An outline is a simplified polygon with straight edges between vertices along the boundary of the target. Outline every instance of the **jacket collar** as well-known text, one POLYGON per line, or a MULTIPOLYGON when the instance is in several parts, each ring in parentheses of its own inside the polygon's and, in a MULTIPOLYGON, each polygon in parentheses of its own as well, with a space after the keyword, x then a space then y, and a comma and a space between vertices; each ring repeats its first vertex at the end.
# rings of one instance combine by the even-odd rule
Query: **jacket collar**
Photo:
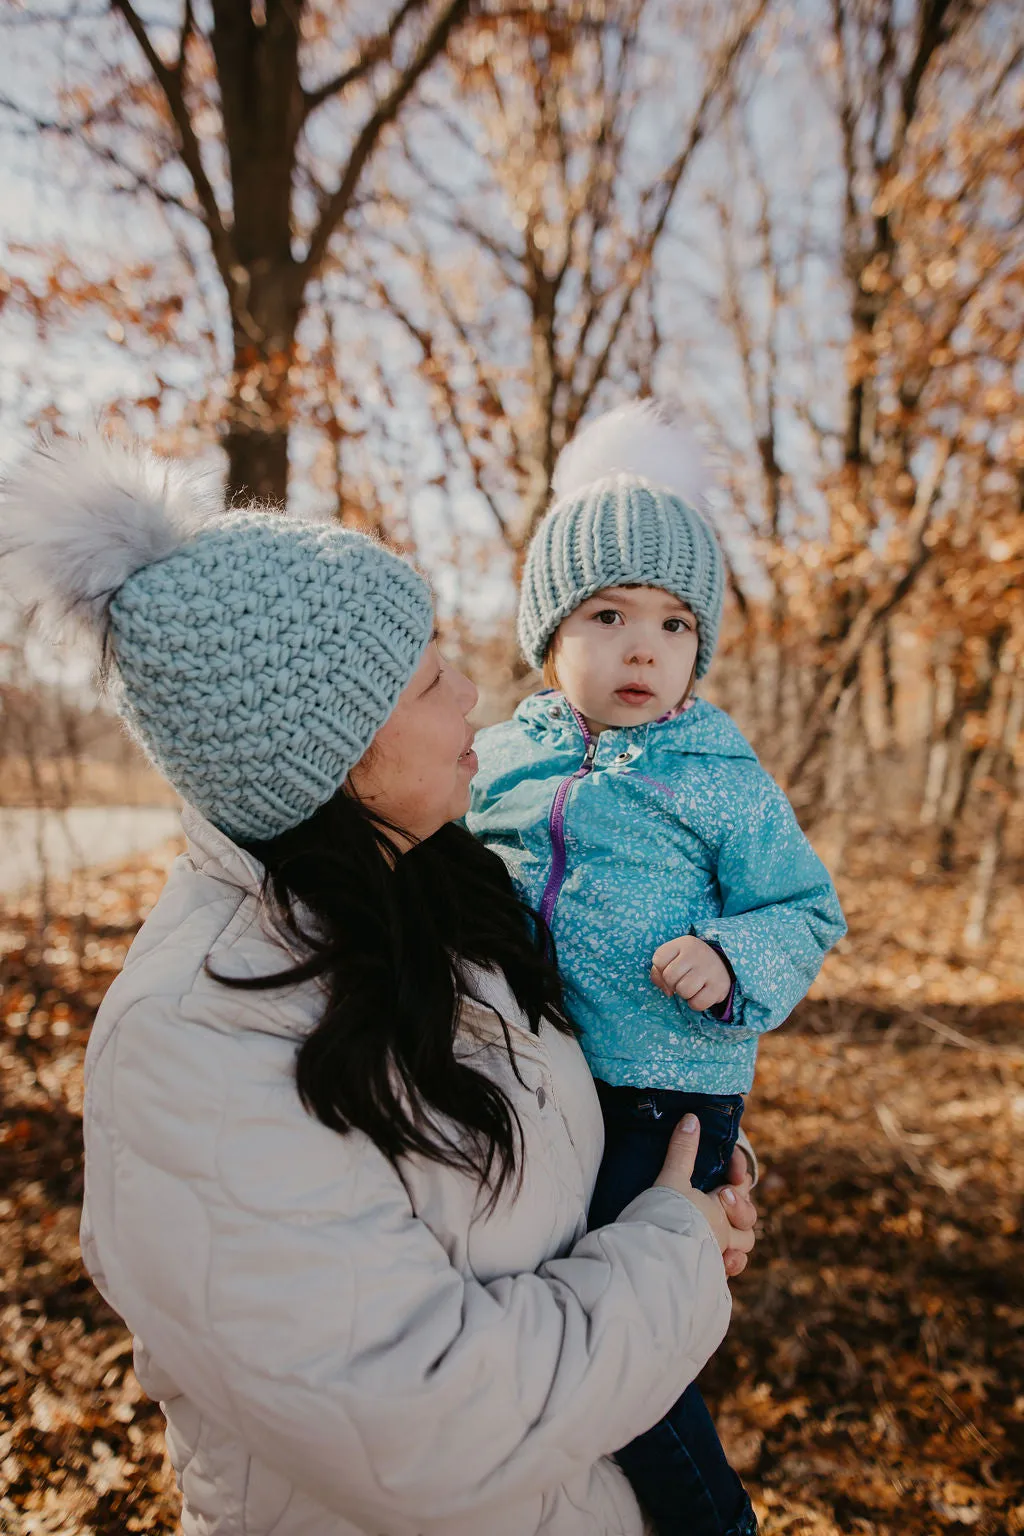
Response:
MULTIPOLYGON (((602 743, 606 736, 618 746, 625 743, 672 752, 757 760, 754 750, 727 714, 704 699, 696 698, 692 708, 668 718, 636 726, 611 729, 602 734, 602 743)), ((571 707, 559 691, 545 690, 523 699, 515 711, 515 717, 535 740, 559 749, 578 746, 582 732, 571 707)))
POLYGON ((211 877, 231 884, 254 896, 259 895, 265 870, 261 863, 235 843, 201 814, 194 806, 184 803, 180 819, 186 837, 188 855, 199 871, 211 877))
MULTIPOLYGON (((196 868, 202 873, 235 886, 256 898, 260 894, 264 872, 262 864, 239 846, 207 819, 192 805, 184 803, 180 819, 187 841, 187 852, 196 868)), ((497 971, 466 965, 466 978, 472 989, 474 999, 466 1001, 470 1012, 482 1007, 488 1015, 501 1017, 520 1036, 534 1038, 527 1019, 518 1006, 503 975, 497 971)))

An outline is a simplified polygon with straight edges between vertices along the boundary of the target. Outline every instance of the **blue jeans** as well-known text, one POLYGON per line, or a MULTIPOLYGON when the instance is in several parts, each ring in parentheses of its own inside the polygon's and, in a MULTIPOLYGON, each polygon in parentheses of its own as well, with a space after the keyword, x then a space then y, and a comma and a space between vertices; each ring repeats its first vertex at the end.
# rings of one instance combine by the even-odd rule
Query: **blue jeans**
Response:
MULTIPOLYGON (((618 1452, 616 1458, 660 1536, 754 1536, 758 1524, 747 1492, 728 1462, 707 1407, 696 1385, 691 1383, 663 1420, 618 1452)), ((743 1097, 694 1094, 676 1091, 612 1087, 598 1079, 596 1085, 605 1121, 605 1150, 588 1216, 591 1229, 611 1222, 643 1190, 651 1186, 661 1169, 672 1131, 686 1112, 696 1113, 702 1128, 693 1184, 706 1191, 722 1183, 735 1145, 743 1108, 743 1097)))

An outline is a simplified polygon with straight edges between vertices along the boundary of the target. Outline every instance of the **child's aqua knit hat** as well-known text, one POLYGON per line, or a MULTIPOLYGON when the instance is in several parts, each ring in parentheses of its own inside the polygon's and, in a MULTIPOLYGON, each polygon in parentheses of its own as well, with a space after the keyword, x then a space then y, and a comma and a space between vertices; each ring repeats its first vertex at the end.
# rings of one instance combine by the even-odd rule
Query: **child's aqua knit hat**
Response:
POLYGON ((389 715, 432 638, 433 608, 429 586, 410 564, 372 539, 334 524, 301 523, 269 510, 225 511, 221 496, 176 464, 100 441, 66 442, 35 452, 6 483, 0 509, 0 550, 13 595, 51 620, 84 626, 114 669, 117 707, 151 759, 180 794, 236 840, 267 839, 299 824, 333 796, 389 715))
POLYGON ((655 586, 670 592, 690 607, 698 621, 697 677, 706 674, 716 646, 725 589, 725 563, 714 532, 697 507, 710 481, 696 441, 654 403, 622 406, 598 418, 561 451, 553 479, 554 504, 540 524, 528 550, 523 573, 518 622, 520 645, 528 662, 539 669, 560 622, 596 592, 611 586, 655 586))

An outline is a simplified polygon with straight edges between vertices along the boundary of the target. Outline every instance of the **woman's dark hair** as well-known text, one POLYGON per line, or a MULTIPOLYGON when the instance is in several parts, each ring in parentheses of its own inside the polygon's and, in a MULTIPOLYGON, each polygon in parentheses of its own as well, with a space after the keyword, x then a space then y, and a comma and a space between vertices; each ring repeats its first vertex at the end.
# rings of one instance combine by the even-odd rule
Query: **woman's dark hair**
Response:
MULTIPOLYGON (((540 918, 519 900, 504 864, 463 827, 452 822, 397 857, 391 828, 351 793, 341 789, 306 822, 272 839, 243 845, 265 866, 263 897, 299 956, 295 965, 267 977, 216 979, 239 989, 269 989, 321 978, 327 994, 323 1016, 297 1052, 297 1087, 304 1105, 325 1125, 341 1133, 358 1128, 392 1161, 416 1153, 476 1175, 495 1201, 515 1169, 522 1128, 513 1107, 500 1087, 453 1053, 462 997, 474 996, 466 964, 499 968, 535 1034, 542 1018, 570 1033, 548 933, 540 918)), ((514 1071, 518 1073, 508 1024, 498 1017, 514 1071)))

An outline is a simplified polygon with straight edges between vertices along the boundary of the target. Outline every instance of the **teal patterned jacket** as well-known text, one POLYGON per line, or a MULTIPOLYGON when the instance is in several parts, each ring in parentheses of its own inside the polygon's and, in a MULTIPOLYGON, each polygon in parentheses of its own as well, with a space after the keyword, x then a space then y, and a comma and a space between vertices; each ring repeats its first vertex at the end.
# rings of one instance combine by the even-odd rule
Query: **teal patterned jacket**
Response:
POLYGON ((638 727, 605 730, 594 740, 560 693, 544 692, 524 699, 511 720, 480 732, 475 743, 481 767, 473 782, 468 827, 503 858, 526 902, 546 915, 553 934, 570 1013, 583 1030, 582 1045, 594 1075, 610 1083, 711 1093, 745 1093, 753 1083, 758 1037, 781 1024, 810 987, 828 950, 847 930, 829 874, 802 833, 789 803, 729 716, 702 699, 676 717, 638 727), (651 957, 663 941, 690 934, 720 948, 736 982, 726 1020, 695 1012, 679 997, 667 998, 650 981, 651 957))

